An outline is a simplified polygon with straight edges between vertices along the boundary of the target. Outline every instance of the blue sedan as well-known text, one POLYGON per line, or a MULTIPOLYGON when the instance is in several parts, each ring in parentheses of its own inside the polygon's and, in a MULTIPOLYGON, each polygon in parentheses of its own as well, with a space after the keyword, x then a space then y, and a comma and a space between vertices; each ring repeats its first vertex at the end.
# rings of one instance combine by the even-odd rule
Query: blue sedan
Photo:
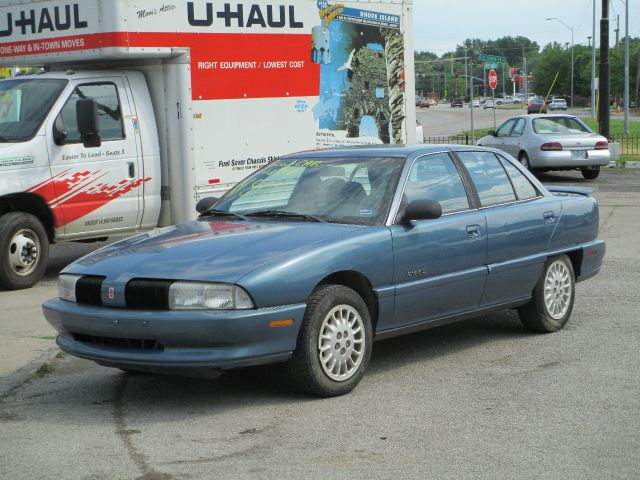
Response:
POLYGON ((598 238, 598 205, 588 190, 555 187, 551 192, 507 153, 485 148, 431 145, 416 147, 361 147, 306 152, 283 157, 245 179, 220 199, 199 201, 199 220, 142 234, 105 247, 69 265, 59 277, 59 298, 44 303, 45 318, 60 332, 56 343, 67 353, 123 370, 213 376, 229 368, 279 362, 297 385, 313 395, 334 396, 350 392, 364 376, 374 341, 508 308, 516 308, 525 327, 536 332, 555 332, 569 322, 577 284, 600 271, 606 244, 598 238))

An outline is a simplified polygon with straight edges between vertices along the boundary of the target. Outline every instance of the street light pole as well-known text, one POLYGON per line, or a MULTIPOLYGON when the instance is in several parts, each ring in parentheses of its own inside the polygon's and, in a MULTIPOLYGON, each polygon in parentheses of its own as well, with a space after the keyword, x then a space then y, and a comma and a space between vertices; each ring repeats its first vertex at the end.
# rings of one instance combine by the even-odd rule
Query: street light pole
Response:
POLYGON ((596 0, 593 0, 593 29, 592 36, 593 34, 592 53, 592 63, 591 86, 591 112, 592 118, 596 119, 596 87, 595 83, 596 75, 596 0))
POLYGON ((573 27, 571 27, 557 17, 546 18, 548 21, 555 20, 559 22, 564 26, 571 31, 571 106, 573 109, 574 103, 574 32, 573 27))
POLYGON ((629 0, 626 0, 625 5, 625 55, 624 78, 624 131, 625 135, 629 135, 629 98, 630 94, 629 79, 629 0))

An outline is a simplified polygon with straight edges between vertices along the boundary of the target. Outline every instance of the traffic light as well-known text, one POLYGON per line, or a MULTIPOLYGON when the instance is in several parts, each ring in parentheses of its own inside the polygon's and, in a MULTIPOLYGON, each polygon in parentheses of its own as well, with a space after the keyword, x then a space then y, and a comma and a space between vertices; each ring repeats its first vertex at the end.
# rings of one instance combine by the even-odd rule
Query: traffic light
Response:
POLYGON ((519 68, 512 68, 510 69, 510 73, 513 77, 514 76, 520 75, 521 71, 521 69, 519 68))

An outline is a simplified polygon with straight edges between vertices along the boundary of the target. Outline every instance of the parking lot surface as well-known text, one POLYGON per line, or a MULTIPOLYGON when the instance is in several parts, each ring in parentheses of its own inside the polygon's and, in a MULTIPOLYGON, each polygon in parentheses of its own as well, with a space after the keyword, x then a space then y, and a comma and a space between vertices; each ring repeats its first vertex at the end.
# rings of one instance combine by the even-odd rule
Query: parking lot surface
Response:
MULTIPOLYGON (((341 479, 451 478, 462 479, 637 479, 640 468, 640 332, 638 325, 640 270, 638 235, 640 228, 640 170, 605 170, 595 182, 584 181, 579 172, 554 173, 541 177, 544 183, 589 186, 600 203, 601 237, 608 242, 603 271, 589 282, 578 284, 575 307, 569 324, 559 333, 542 335, 526 332, 514 312, 508 311, 377 343, 368 372, 355 391, 343 397, 321 400, 302 396, 289 388, 278 365, 230 372, 215 380, 127 374, 67 356, 54 360, 47 372, 6 393, 0 401, 0 477, 15 479, 264 479, 336 478, 341 479)), ((20 301, 25 313, 22 321, 48 329, 38 311, 41 298, 54 295, 55 265, 41 286, 27 292, 0 292, 3 305, 20 301)), ((52 340, 42 339, 44 350, 52 346, 52 340)))

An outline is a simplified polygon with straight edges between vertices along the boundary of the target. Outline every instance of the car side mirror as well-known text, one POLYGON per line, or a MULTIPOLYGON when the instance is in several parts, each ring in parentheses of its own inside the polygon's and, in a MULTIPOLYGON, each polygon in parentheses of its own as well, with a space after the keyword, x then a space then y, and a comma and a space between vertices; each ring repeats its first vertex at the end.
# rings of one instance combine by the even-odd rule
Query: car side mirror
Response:
POLYGON ((91 98, 84 98, 78 100, 76 103, 77 127, 83 143, 86 148, 95 148, 101 146, 101 140, 99 134, 99 125, 98 108, 96 100, 91 98))
POLYGON ((497 137, 497 132, 493 130, 489 130, 487 134, 494 137, 497 137))
POLYGON ((65 144, 68 136, 68 132, 64 128, 64 126, 61 115, 58 115, 54 123, 53 136, 55 144, 61 146, 65 144))
POLYGON ((195 208, 198 213, 202 214, 209 210, 217 203, 218 199, 219 198, 213 197, 205 197, 198 201, 195 208))
POLYGON ((442 208, 439 202, 432 200, 414 200, 406 208, 402 220, 404 222, 410 222, 416 220, 423 220, 436 219, 442 217, 442 208))

